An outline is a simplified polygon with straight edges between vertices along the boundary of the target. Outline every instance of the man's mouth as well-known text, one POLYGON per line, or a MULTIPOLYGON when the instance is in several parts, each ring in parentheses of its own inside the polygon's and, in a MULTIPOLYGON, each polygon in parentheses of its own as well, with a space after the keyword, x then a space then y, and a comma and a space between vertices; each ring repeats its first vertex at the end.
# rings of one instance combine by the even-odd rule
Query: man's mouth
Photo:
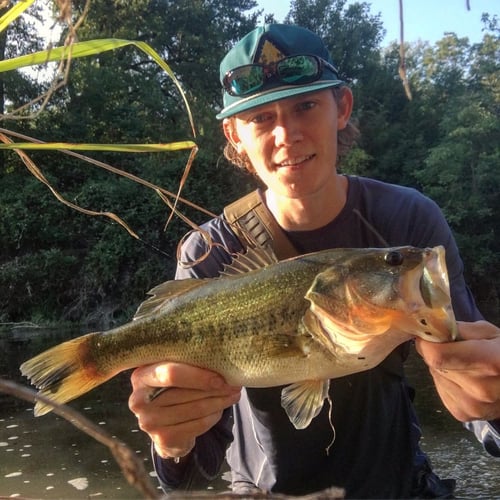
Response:
POLYGON ((303 156, 292 158, 288 158, 285 160, 276 164, 280 167, 291 167, 298 166, 307 161, 313 158, 315 156, 312 154, 310 155, 303 156))

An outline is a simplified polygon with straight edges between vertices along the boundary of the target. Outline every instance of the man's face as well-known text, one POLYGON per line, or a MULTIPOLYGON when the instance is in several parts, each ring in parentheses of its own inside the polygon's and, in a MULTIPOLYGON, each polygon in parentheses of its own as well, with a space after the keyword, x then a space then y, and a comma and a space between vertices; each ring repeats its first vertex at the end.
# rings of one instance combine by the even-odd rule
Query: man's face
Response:
POLYGON ((331 89, 328 89, 292 97, 260 106, 238 114, 233 121, 233 126, 225 126, 225 132, 240 154, 246 154, 253 166, 256 173, 269 189, 282 196, 298 198, 314 194, 328 183, 335 174, 335 167, 337 155, 337 131, 346 126, 350 113, 350 102, 346 110, 339 111, 331 89))

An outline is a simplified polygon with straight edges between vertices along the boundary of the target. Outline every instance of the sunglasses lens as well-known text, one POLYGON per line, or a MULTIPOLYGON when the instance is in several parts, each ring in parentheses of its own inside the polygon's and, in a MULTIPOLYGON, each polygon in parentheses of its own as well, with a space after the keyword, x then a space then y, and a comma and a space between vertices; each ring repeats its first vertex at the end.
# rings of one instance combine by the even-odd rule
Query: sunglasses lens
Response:
POLYGON ((279 62, 277 66, 277 71, 282 81, 289 84, 301 84, 310 82, 316 80, 320 75, 320 68, 318 60, 312 56, 303 55, 299 56, 291 56, 279 62))
POLYGON ((261 88, 264 82, 264 69, 260 66, 248 65, 237 68, 230 73, 227 78, 232 94, 240 96, 251 93, 261 88))
POLYGON ((322 68, 320 60, 314 56, 310 55, 297 55, 287 57, 281 60, 275 65, 264 66, 260 64, 252 64, 239 67, 227 73, 224 79, 224 87, 229 94, 235 96, 244 96, 260 90, 268 79, 273 79, 289 85, 298 85, 312 82, 317 80, 322 75, 322 68))

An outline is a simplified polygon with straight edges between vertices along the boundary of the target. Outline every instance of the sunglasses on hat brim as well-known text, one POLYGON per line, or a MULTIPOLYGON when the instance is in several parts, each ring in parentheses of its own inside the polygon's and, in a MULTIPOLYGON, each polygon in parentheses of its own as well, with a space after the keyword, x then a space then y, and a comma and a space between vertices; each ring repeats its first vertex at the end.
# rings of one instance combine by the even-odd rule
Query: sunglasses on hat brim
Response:
POLYGON ((318 56, 312 55, 294 55, 282 59, 272 64, 252 64, 240 66, 227 72, 223 80, 223 86, 228 94, 237 97, 249 95, 263 88, 268 83, 274 81, 288 85, 300 85, 310 83, 319 80, 322 76, 325 68, 334 73, 336 78, 338 78, 338 70, 331 64, 318 56))

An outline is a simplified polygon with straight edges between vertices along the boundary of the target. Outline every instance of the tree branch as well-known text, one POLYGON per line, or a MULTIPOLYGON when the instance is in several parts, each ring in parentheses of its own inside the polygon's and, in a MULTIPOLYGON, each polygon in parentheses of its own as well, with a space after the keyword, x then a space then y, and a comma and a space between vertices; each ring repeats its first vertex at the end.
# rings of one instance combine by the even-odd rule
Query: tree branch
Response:
POLYGON ((99 427, 78 412, 68 406, 55 403, 51 399, 37 393, 33 390, 12 381, 0 378, 0 391, 32 403, 36 401, 41 401, 45 404, 52 406, 55 413, 65 419, 77 428, 91 437, 109 448, 120 468, 125 478, 129 484, 139 491, 143 498, 150 500, 156 500, 162 497, 157 490, 152 484, 142 462, 127 445, 113 438, 99 427))

